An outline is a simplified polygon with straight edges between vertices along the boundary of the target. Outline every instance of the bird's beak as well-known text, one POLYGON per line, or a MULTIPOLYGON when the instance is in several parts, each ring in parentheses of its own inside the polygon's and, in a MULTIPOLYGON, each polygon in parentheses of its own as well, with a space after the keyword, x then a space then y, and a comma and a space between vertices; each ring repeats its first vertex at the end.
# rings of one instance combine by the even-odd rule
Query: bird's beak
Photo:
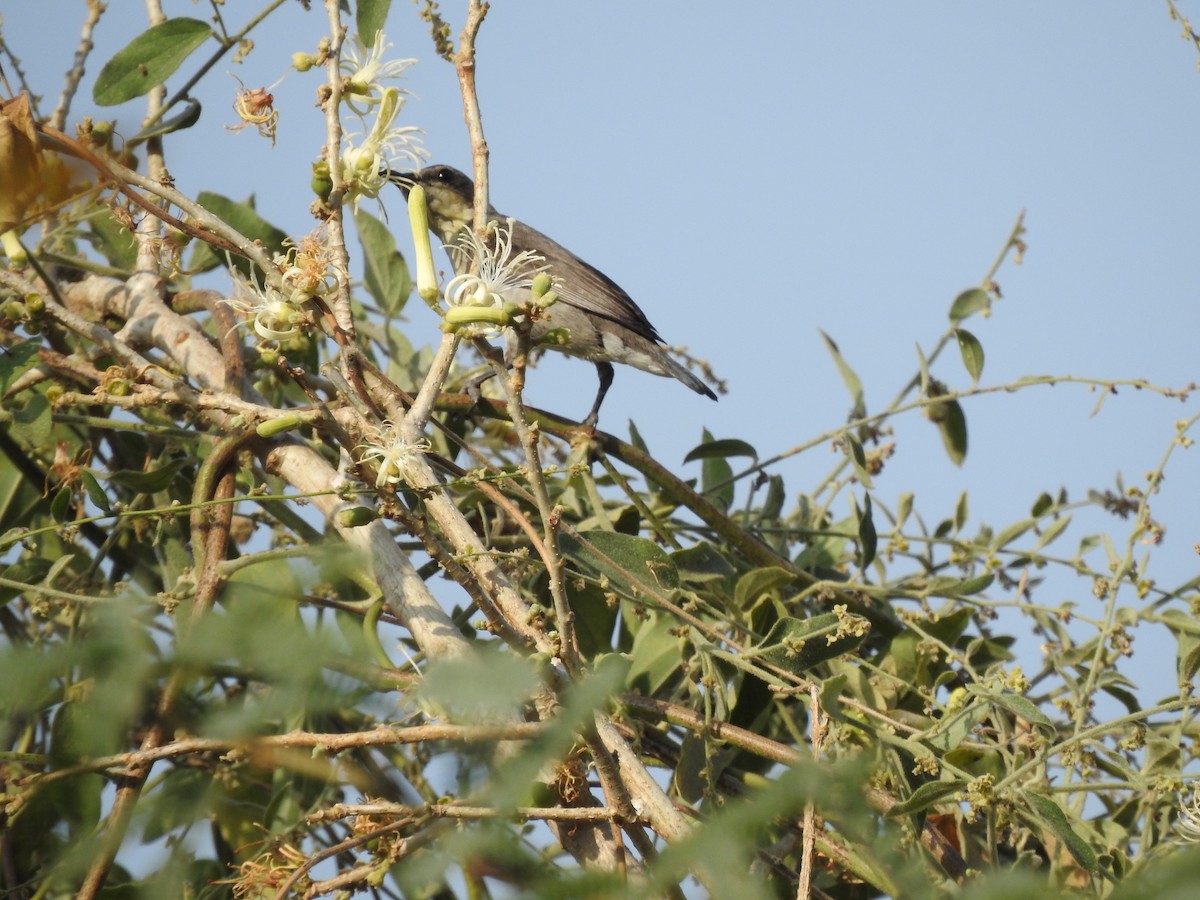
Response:
POLYGON ((401 171, 388 169, 388 180, 398 186, 403 193, 407 196, 410 190, 417 182, 417 173, 410 171, 401 171))

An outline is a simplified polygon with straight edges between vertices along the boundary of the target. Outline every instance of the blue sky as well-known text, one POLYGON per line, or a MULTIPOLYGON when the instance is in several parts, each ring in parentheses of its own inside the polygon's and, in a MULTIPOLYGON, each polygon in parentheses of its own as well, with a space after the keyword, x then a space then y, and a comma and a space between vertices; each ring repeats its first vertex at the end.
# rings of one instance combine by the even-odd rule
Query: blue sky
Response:
MULTIPOLYGON (((631 417, 662 461, 676 467, 702 433, 743 438, 767 457, 840 425, 850 402, 817 331, 832 335, 864 383, 870 410, 883 406, 917 370, 916 345, 929 349, 944 329, 950 301, 984 276, 1022 209, 1026 211, 1026 260, 999 273, 1004 296, 989 319, 965 322, 987 350, 984 384, 1002 384, 1031 373, 1136 379, 1180 388, 1197 376, 1199 209, 1195 156, 1200 143, 1198 55, 1162 4, 1117 2, 860 4, 756 2, 725 4, 495 2, 479 39, 479 82, 495 205, 555 237, 624 285, 666 338, 709 360, 731 390, 717 405, 668 380, 621 368, 601 415, 601 426, 622 436, 631 417)), ((876 483, 885 498, 911 489, 928 522, 948 516, 962 490, 971 494, 972 524, 1001 526, 1025 514, 1041 490, 1106 488, 1120 471, 1134 485, 1166 452, 1176 420, 1196 413, 1187 405, 1123 389, 1093 418, 1094 393, 1062 384, 972 400, 965 405, 972 446, 963 468, 951 466, 931 425, 915 412, 896 421, 897 453, 876 483)), ((311 229, 309 166, 320 150, 324 126, 312 102, 320 76, 291 74, 274 91, 282 117, 275 149, 250 131, 232 133, 233 70, 249 88, 270 84, 286 72, 293 51, 312 51, 325 26, 324 12, 287 4, 244 65, 220 64, 200 92, 206 108, 196 129, 169 142, 169 163, 182 190, 256 195, 262 214, 293 235, 311 229)), ((407 84, 418 97, 404 110, 436 161, 470 168, 453 67, 435 58, 412 3, 396 2, 387 29, 397 55, 418 57, 407 84)), ((50 110, 74 50, 80 2, 6 3, 4 32, 50 110)), ((1169 528, 1150 574, 1169 583, 1195 574, 1197 463, 1194 449, 1175 456, 1154 512, 1169 528)), ((531 402, 582 417, 596 388, 590 364, 549 358, 530 375, 531 402)), ((112 2, 98 30, 87 86, 103 61, 144 26, 141 4, 112 2)), ((792 495, 810 488, 835 462, 824 446, 779 465, 792 495)), ((415 302, 410 337, 417 344, 437 340, 433 316, 415 302)), ((1149 680, 1173 684, 1167 656, 1141 653, 1149 680)), ((934 372, 955 388, 970 384, 954 352, 934 372)), ((141 104, 117 109, 123 133, 136 134, 141 104)), ((166 2, 170 14, 205 17, 206 4, 166 2)), ((72 112, 108 118, 83 92, 72 112)), ((1093 602, 1082 581, 1064 588, 1082 604, 1093 602)), ((398 199, 388 207, 399 232, 406 222, 398 199)), ((445 3, 457 35, 463 3, 445 3)), ((226 4, 231 22, 250 6, 226 4)), ((1097 520, 1123 537, 1121 522, 1097 520)), ((1200 3, 1181 7, 1200 19, 1200 3)))

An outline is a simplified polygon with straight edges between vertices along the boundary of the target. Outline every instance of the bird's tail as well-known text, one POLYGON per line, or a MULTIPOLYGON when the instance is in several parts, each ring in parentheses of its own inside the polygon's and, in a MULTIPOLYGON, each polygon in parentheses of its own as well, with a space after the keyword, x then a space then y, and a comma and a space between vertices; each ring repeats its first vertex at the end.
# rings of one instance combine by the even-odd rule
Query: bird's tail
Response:
POLYGON ((697 393, 705 395, 714 401, 718 399, 716 394, 698 377, 664 351, 662 355, 662 360, 669 374, 697 393))

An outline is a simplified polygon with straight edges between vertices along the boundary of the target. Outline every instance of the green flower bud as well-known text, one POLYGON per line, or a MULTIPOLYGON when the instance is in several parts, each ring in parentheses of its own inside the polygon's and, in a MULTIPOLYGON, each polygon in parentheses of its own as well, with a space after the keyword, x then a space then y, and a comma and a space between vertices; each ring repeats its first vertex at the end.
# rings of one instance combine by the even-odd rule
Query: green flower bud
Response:
POLYGON ((111 147, 114 134, 115 123, 111 121, 91 121, 89 116, 85 118, 86 135, 80 134, 80 138, 85 138, 90 143, 96 146, 106 148, 111 147))
POLYGON ((295 429, 303 424, 303 419, 297 414, 288 414, 267 420, 259 424, 255 430, 260 437, 268 438, 295 429))
POLYGON ((531 285, 531 291, 535 300, 543 297, 549 293, 553 283, 552 277, 547 272, 539 272, 534 278, 531 285))
POLYGON ((327 201, 332 190, 333 184, 329 164, 323 160, 312 164, 313 175, 310 184, 314 193, 323 201, 327 201))
POLYGON ((335 516, 335 522, 337 526, 345 528, 353 528, 365 526, 379 518, 378 512, 370 507, 362 506, 356 506, 339 510, 335 516))

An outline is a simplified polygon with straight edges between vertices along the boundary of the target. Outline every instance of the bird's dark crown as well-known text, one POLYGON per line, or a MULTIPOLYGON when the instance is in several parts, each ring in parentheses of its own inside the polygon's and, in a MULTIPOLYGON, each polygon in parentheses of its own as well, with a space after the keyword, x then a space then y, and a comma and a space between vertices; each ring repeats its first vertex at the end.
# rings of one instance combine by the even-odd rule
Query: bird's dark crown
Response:
POLYGON ((472 180, 459 170, 447 165, 433 165, 414 172, 390 170, 388 179, 395 183, 406 193, 412 185, 419 184, 427 189, 439 187, 451 191, 469 203, 473 201, 474 189, 472 180))

